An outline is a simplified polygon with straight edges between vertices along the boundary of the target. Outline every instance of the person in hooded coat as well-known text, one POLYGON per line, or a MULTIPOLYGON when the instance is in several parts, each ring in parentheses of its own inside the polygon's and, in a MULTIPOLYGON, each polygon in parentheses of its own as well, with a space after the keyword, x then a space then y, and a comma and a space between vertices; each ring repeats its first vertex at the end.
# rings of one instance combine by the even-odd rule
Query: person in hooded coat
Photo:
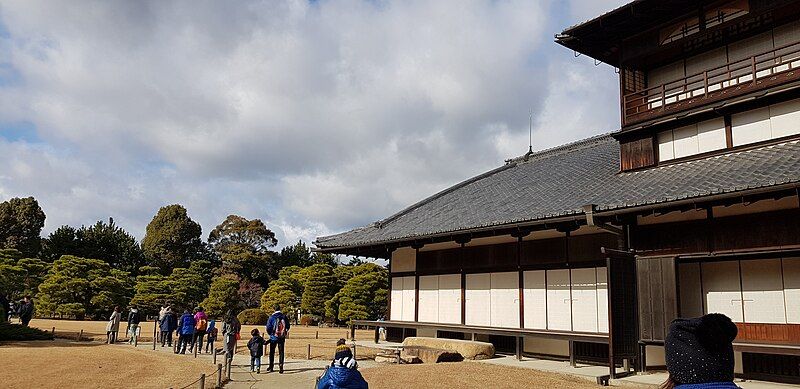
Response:
POLYGON ((195 330, 195 321, 193 315, 187 309, 181 317, 181 325, 179 329, 180 333, 179 342, 179 354, 185 354, 187 347, 191 344, 195 330))
POLYGON ((172 346, 172 333, 176 327, 176 319, 171 309, 171 307, 167 307, 164 313, 159 322, 160 334, 160 339, 161 347, 165 347, 165 344, 170 347, 172 346))
POLYGON ((115 306, 114 309, 109 318, 106 329, 107 331, 107 344, 114 344, 117 339, 117 335, 119 331, 119 327, 121 319, 121 314, 119 306, 115 306))
POLYGON ((668 334, 665 340, 665 355, 666 365, 669 375, 667 381, 662 384, 661 389, 735 389, 740 388, 733 382, 735 361, 732 343, 738 332, 736 325, 726 315, 713 313, 698 318, 688 319, 676 319, 671 323, 668 334))
POLYGON ((318 382, 317 389, 368 389, 368 384, 357 369, 357 364, 354 359, 351 349, 347 346, 344 339, 340 339, 337 343, 336 351, 333 362, 326 370, 318 382))
POLYGON ((218 333, 218 328, 216 328, 216 320, 211 319, 209 322, 207 330, 206 329, 207 339, 205 349, 206 353, 214 352, 214 342, 216 341, 218 333))

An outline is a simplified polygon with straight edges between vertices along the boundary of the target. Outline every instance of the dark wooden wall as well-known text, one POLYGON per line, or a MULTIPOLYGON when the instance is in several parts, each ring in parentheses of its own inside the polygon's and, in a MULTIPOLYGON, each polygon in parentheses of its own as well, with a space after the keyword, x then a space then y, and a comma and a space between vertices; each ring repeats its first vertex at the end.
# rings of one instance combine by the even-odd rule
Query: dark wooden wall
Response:
POLYGON ((800 208, 763 213, 672 223, 638 226, 632 229, 632 246, 639 254, 648 256, 655 255, 700 253, 762 248, 781 248, 800 245, 800 208))
POLYGON ((621 141, 620 146, 620 169, 624 171, 652 166, 656 163, 655 143, 653 135, 649 135, 645 137, 637 139, 621 141))
POLYGON ((609 233, 583 235, 500 244, 468 247, 433 251, 420 251, 417 255, 417 273, 421 275, 442 274, 451 274, 463 271, 467 273, 492 272, 556 268, 563 268, 579 264, 590 266, 600 265, 604 258, 600 248, 616 248, 618 244, 617 236, 609 233))
POLYGON ((670 322, 678 317, 678 305, 675 261, 675 257, 651 257, 637 259, 638 300, 640 339, 644 341, 664 341, 670 322))

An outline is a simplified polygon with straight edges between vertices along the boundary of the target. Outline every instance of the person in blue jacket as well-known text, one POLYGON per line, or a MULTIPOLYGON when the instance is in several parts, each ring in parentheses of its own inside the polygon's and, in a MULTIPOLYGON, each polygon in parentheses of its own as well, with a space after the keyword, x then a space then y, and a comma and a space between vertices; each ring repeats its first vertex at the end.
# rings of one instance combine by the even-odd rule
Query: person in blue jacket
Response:
POLYGON ((270 351, 268 372, 272 372, 274 365, 275 349, 278 348, 279 354, 279 373, 283 374, 284 359, 285 351, 285 340, 288 335, 290 327, 290 323, 288 319, 281 311, 280 305, 275 305, 275 311, 268 320, 266 327, 266 331, 269 336, 270 351))
POLYGON ((193 314, 189 311, 185 310, 180 320, 181 324, 179 329, 180 333, 179 342, 179 354, 185 354, 186 349, 192 341, 194 335, 195 329, 195 322, 193 314))
POLYGON ((176 319, 170 307, 166 307, 164 314, 161 318, 159 325, 161 334, 160 339, 161 347, 165 347, 165 344, 172 348, 172 333, 176 327, 176 319))
POLYGON ((317 389, 368 389, 368 384, 357 369, 357 364, 350 349, 343 338, 337 342, 337 347, 333 362, 326 370, 317 385, 317 389))

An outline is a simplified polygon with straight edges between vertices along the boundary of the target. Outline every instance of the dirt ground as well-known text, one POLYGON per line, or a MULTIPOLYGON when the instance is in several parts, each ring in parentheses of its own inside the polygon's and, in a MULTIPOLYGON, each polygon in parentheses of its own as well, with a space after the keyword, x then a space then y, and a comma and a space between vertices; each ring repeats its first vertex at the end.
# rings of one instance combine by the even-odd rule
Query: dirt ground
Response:
POLYGON ((58 339, 53 341, 13 342, 0 345, 0 358, 4 366, 0 371, 0 382, 3 388, 96 388, 122 387, 155 388, 181 387, 199 378, 202 373, 211 374, 214 369, 209 363, 188 358, 181 358, 180 363, 176 363, 176 356, 170 353, 163 353, 141 348, 136 349, 126 345, 111 346, 96 342, 77 342, 58 339))
MULTIPOLYGON (((349 329, 344 328, 311 327, 310 326, 292 326, 286 342, 286 357, 304 359, 308 357, 308 346, 311 345, 311 359, 329 359, 335 352, 335 344, 338 339, 349 336, 349 329)), ((55 326, 56 337, 75 339, 83 329, 83 339, 89 339, 101 341, 106 341, 106 322, 98 321, 86 321, 33 319, 30 326, 50 331, 55 326)), ((265 325, 243 325, 237 354, 247 353, 246 343, 250 336, 250 331, 255 328, 264 333, 265 325)), ((139 345, 152 343, 154 326, 153 322, 142 323, 139 341, 139 345)), ((376 350, 372 349, 358 348, 357 353, 358 359, 369 358, 374 358, 376 350)), ((370 339, 375 336, 373 331, 362 330, 357 330, 356 339, 370 339)), ((119 336, 121 341, 125 336, 126 323, 121 323, 119 336)))
POLYGON ((391 389, 439 389, 446 388, 479 389, 491 388, 500 389, 536 388, 549 389, 597 389, 597 384, 588 380, 555 373, 543 372, 529 369, 492 365, 484 363, 467 361, 458 363, 425 364, 413 365, 386 365, 362 370, 362 374, 369 383, 370 388, 391 389))

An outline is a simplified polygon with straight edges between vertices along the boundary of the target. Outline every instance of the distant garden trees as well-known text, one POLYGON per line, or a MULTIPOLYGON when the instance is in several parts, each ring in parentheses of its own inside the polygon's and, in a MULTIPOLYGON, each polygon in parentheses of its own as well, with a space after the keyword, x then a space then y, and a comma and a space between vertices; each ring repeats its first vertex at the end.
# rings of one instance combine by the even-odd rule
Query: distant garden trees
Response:
POLYGON ((39 286, 37 312, 52 315, 74 316, 81 319, 85 315, 96 318, 107 314, 114 305, 125 306, 130 299, 132 290, 128 273, 120 270, 114 269, 107 263, 101 260, 65 255, 55 261, 42 282, 39 286))
POLYGON ((8 296, 13 300, 18 300, 27 295, 35 296, 38 292, 38 288, 47 273, 49 268, 49 264, 41 260, 34 258, 23 258, 23 254, 15 249, 0 249, 0 294, 4 294, 8 296))
POLYGON ((275 253, 276 235, 260 220, 231 214, 209 233, 207 243, 201 240, 201 226, 191 219, 183 206, 176 204, 161 207, 148 225, 141 243, 110 219, 82 227, 61 226, 42 239, 40 235, 46 217, 36 200, 30 197, 11 199, 0 203, 0 293, 19 301, 25 294, 35 296, 38 315, 102 318, 117 304, 124 309, 134 304, 147 315, 155 315, 164 303, 170 303, 175 310, 191 309, 201 304, 211 316, 219 317, 229 309, 239 311, 246 308, 248 320, 261 321, 277 304, 292 319, 299 310, 314 320, 345 322, 355 319, 377 319, 385 313, 389 293, 387 270, 383 267, 357 260, 343 266, 334 255, 313 252, 302 240, 275 253))
POLYGON ((109 218, 108 223, 100 221, 89 227, 83 226, 77 229, 69 226, 62 226, 55 230, 43 241, 42 258, 51 262, 59 258, 63 255, 73 255, 86 258, 102 259, 113 267, 136 275, 140 267, 145 265, 144 254, 135 238, 124 230, 115 224, 113 218, 109 218))
POLYGON ((199 304, 209 294, 209 283, 205 277, 203 267, 194 263, 188 268, 176 268, 167 276, 161 274, 159 269, 155 267, 143 267, 139 276, 136 277, 135 292, 130 304, 135 305, 147 314, 156 314, 164 302, 169 302, 175 310, 192 309, 199 304))
POLYGON ((239 302, 238 294, 239 286, 239 279, 234 275, 225 275, 214 278, 211 284, 208 296, 201 304, 207 314, 213 317, 221 317, 229 310, 235 310, 239 302))

